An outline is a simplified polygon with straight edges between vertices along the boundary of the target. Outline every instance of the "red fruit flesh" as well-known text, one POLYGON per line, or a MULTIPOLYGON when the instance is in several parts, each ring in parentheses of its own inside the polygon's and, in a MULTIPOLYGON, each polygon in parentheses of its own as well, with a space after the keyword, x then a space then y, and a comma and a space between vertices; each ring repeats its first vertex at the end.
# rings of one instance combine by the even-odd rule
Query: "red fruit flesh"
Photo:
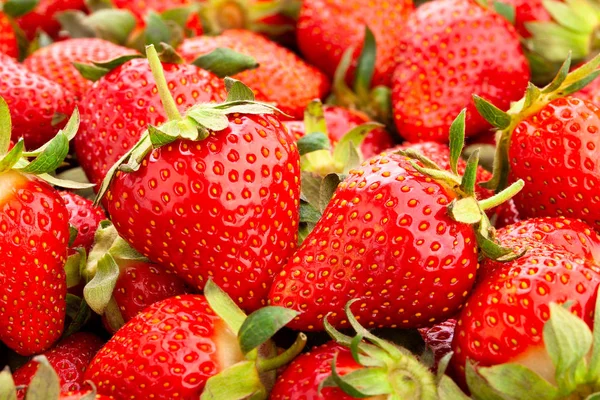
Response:
POLYGON ((114 44, 105 40, 92 38, 81 38, 77 39, 70 39, 54 43, 48 46, 40 48, 24 60, 23 64, 30 70, 49 79, 61 85, 72 92, 77 98, 81 98, 88 89, 92 86, 93 82, 85 79, 73 65, 75 63, 89 64, 93 61, 108 61, 124 55, 137 54, 133 50, 114 44))
POLYGON ((182 279, 201 290, 209 276, 245 310, 254 310, 264 305, 270 282, 283 266, 296 247, 299 199, 299 155, 295 144, 279 120, 274 116, 234 114, 230 118, 230 126, 223 131, 213 132, 203 142, 176 141, 155 151, 145 159, 138 171, 130 173, 118 173, 106 196, 107 209, 118 231, 133 247, 151 260, 176 272, 182 279))
POLYGON ((449 320, 442 322, 431 327, 418 329, 426 345, 433 351, 434 357, 434 364, 432 369, 434 373, 438 370, 439 363, 443 357, 444 357, 452 351, 452 341, 457 320, 453 319, 449 319, 449 320))
POLYGON ((508 109, 511 102, 521 98, 529 80, 529 68, 520 46, 519 38, 514 28, 501 16, 480 6, 471 0, 440 0, 427 3, 417 9, 409 18, 403 30, 397 55, 400 61, 393 77, 392 96, 394 115, 398 132, 410 142, 426 141, 447 142, 450 125, 463 108, 467 107, 466 136, 473 136, 489 128, 489 124, 479 115, 472 100, 472 95, 477 94, 504 110, 508 109))
POLYGON ((582 219, 595 229, 600 231, 600 164, 598 160, 597 152, 600 147, 600 109, 593 104, 573 97, 568 97, 552 101, 539 111, 521 121, 512 132, 508 152, 508 158, 510 165, 509 181, 513 182, 522 178, 526 183, 524 189, 513 199, 522 218, 530 218, 546 216, 562 216, 582 219))
POLYGON ((152 305, 121 328, 99 352, 89 366, 85 377, 95 383, 99 393, 113 396, 117 399, 130 398, 166 400, 175 399, 190 400, 199 398, 207 379, 243 359, 235 334, 231 332, 223 320, 214 314, 204 297, 197 295, 185 295, 174 297, 152 305))
POLYGON ((50 348, 62 333, 65 315, 66 279, 63 268, 66 261, 69 234, 68 213, 59 195, 46 183, 14 171, 0 173, 0 250, 3 255, 0 259, 0 287, 2 291, 0 298, 0 340, 21 355, 37 354, 50 348))
MULTIPOLYGON (((61 392, 78 391, 87 386, 84 382, 84 374, 88 366, 97 352, 102 346, 104 342, 99 338, 93 334, 82 332, 78 332, 61 341, 53 348, 43 354, 47 359, 49 364, 56 372, 60 380, 61 388, 61 392)), ((28 362, 14 372, 13 377, 16 386, 28 386, 38 369, 38 363, 32 360, 28 362)), ((23 398, 25 394, 25 390, 18 390, 18 398, 23 398)))
POLYGON ((349 349, 334 342, 328 342, 327 344, 311 349, 309 353, 302 354, 289 364, 279 377, 270 395, 269 400, 350 400, 355 398, 346 394, 340 388, 324 388, 319 394, 319 384, 331 374, 331 363, 337 355, 336 370, 342 376, 360 368, 359 364, 355 362, 349 349))
POLYGON ((4 13, 0 12, 0 53, 3 53, 11 57, 16 58, 19 56, 19 52, 18 45, 15 33, 13 28, 8 17, 4 13))
POLYGON ((40 31, 44 32, 54 39, 58 38, 61 27, 60 23, 56 18, 57 14, 69 10, 85 10, 85 0, 41 0, 32 11, 17 19, 18 24, 25 33, 29 40, 33 40, 40 31))
POLYGON ((402 0, 391 2, 384 0, 354 0, 350 1, 336 0, 303 0, 297 27, 297 36, 298 44, 307 61, 316 66, 332 78, 344 52, 351 47, 355 47, 354 60, 358 57, 362 48, 365 32, 365 26, 369 26, 375 36, 377 52, 373 81, 373 85, 390 85, 391 77, 397 62, 394 58, 398 47, 397 33, 402 31, 409 15, 414 9, 413 0, 402 0))
POLYGON ((302 313, 288 325, 294 329, 309 330, 322 330, 324 316, 329 312, 333 313, 328 320, 335 326, 348 327, 348 322, 344 318, 343 308, 350 299, 361 299, 352 309, 365 327, 418 327, 447 319, 461 307, 473 284, 478 264, 475 236, 471 226, 453 221, 448 215, 447 205, 456 197, 446 187, 415 171, 406 158, 395 154, 388 156, 384 154, 364 162, 361 167, 351 171, 348 178, 339 185, 321 220, 274 282, 269 296, 271 304, 296 309, 302 313))
POLYGON ((323 98, 329 91, 329 83, 327 78, 315 68, 307 64, 294 53, 261 35, 245 30, 228 30, 217 36, 204 36, 187 39, 178 49, 179 53, 189 62, 219 47, 225 47, 253 57, 259 63, 259 67, 253 70, 245 71, 234 76, 252 89, 258 91, 261 95, 258 100, 275 103, 282 111, 298 119, 302 118, 305 106, 312 100, 316 98, 323 98))
POLYGON ((59 192, 62 198, 69 214, 69 223, 77 229, 78 233, 76 238, 71 247, 73 248, 82 247, 88 251, 90 250, 94 242, 95 233, 100 222, 107 218, 102 208, 93 205, 93 202, 78 195, 70 192, 59 192))
POLYGON ((60 125, 52 126, 53 117, 58 113, 68 117, 73 112, 73 95, 61 86, 39 75, 33 73, 11 58, 0 53, 0 94, 10 107, 13 130, 12 139, 16 142, 18 138, 24 137, 26 148, 32 150, 42 145, 52 138, 66 122, 66 118, 60 125))
MULTIPOLYGON (((148 125, 160 126, 167 119, 147 60, 137 58, 115 69, 97 82, 87 92, 80 103, 82 124, 79 133, 74 140, 77 155, 82 167, 91 182, 99 184, 110 167, 136 143, 148 125)), ((213 74, 191 65, 163 64, 165 76, 174 97, 181 112, 198 103, 223 101, 226 97, 225 87, 222 81, 213 74)))

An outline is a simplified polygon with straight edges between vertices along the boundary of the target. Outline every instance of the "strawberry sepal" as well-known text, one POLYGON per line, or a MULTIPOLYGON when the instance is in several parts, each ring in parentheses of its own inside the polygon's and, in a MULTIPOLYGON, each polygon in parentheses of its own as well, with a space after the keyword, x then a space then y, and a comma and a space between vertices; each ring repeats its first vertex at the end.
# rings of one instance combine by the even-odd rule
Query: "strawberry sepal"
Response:
POLYGON ((235 51, 231 49, 223 47, 219 47, 209 53, 202 55, 192 62, 192 64, 208 71, 222 78, 235 75, 244 71, 257 68, 259 65, 257 61, 252 57, 235 51))
POLYGON ((134 15, 128 10, 114 9, 103 9, 88 15, 81 11, 69 10, 56 15, 56 19, 61 23, 62 29, 68 32, 70 37, 75 38, 100 38, 122 45, 126 44, 131 34, 134 30, 136 26, 136 20, 134 15))

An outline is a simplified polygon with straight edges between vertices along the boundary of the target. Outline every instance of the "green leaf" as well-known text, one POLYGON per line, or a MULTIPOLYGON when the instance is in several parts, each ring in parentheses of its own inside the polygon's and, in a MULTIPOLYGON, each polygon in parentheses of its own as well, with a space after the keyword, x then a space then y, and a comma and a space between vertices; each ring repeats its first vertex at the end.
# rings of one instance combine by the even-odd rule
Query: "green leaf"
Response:
POLYGON ((461 181, 461 189, 468 195, 473 196, 475 193, 475 186, 477 182, 477 172, 479 164, 479 149, 476 149, 470 156, 467 162, 464 174, 461 181))
POLYGON ((119 267, 111 254, 106 254, 98 260, 95 275, 91 281, 84 287, 84 296, 86 301, 92 310, 100 315, 104 314, 106 308, 111 298, 117 281, 119 277, 120 271, 119 267))
POLYGON ((310 223, 315 224, 321 219, 322 214, 309 204, 305 202, 301 202, 299 207, 300 211, 299 210, 300 216, 300 222, 310 223))
POLYGON ((58 375, 48 362, 45 356, 37 356, 32 359, 39 363, 37 371, 29 384, 25 398, 25 400, 39 400, 58 399, 61 391, 60 383, 58 375))
POLYGON ((337 353, 333 359, 331 363, 331 367, 332 371, 331 376, 335 384, 345 393, 349 395, 354 398, 366 398, 371 397, 370 395, 363 393, 360 389, 355 387, 351 384, 347 382, 338 374, 337 369, 337 353))
POLYGON ((158 148, 173 142, 177 140, 177 137, 166 134, 159 129, 151 125, 148 126, 148 131, 151 143, 154 148, 158 148))
POLYGON ((54 186, 70 189, 76 190, 87 189, 95 187, 95 184, 89 183, 82 183, 64 179, 60 179, 48 174, 40 174, 36 176, 54 186))
POLYGON ((495 390, 515 400, 553 400, 559 398, 559 390, 534 372, 522 365, 518 364, 503 364, 485 368, 480 368, 479 372, 495 390))
POLYGON ((566 96, 575 93, 581 90, 587 86, 593 81, 600 75, 600 71, 595 71, 579 80, 574 82, 570 85, 560 90, 560 96, 566 96))
POLYGON ((254 363, 250 361, 243 361, 228 368, 218 374, 211 377, 207 380, 206 385, 200 397, 201 400, 234 400, 251 399, 266 398, 266 391, 261 382, 258 372, 254 363), (253 397, 260 394, 264 395, 261 397, 253 397))
POLYGON ((24 147, 24 143, 23 139, 19 139, 19 140, 13 147, 4 157, 0 159, 0 173, 4 172, 13 168, 17 162, 21 159, 23 153, 24 147))
POLYGON ((538 101, 542 93, 540 89, 536 87, 533 83, 529 82, 526 90, 524 103, 523 108, 524 110, 529 108, 538 101))
POLYGON ((551 93, 559 89, 567 78, 570 70, 572 54, 569 52, 567 59, 563 62, 557 74, 552 81, 552 82, 542 89, 542 93, 547 94, 551 93))
POLYGON ((510 400, 491 387, 487 381, 479 374, 470 360, 467 360, 465 368, 466 368, 465 372, 467 384, 472 396, 476 400, 510 400))
POLYGON ((328 138, 328 131, 324 114, 323 106, 320 100, 316 99, 310 102, 305 109, 304 114, 304 119, 305 131, 306 135, 317 133, 323 134, 328 138))
POLYGON ((171 43, 172 37, 172 33, 170 28, 167 24, 165 20, 162 19, 160 15, 153 11, 147 13, 145 20, 146 24, 146 28, 145 32, 146 36, 146 44, 148 45, 153 44, 157 46, 161 43, 171 43))
MULTIPOLYGON (((339 377, 345 384, 367 397, 391 394, 395 392, 389 380, 387 368, 380 368, 374 367, 372 368, 366 368, 355 370, 343 376, 339 377)), ((332 372, 332 377, 335 383, 337 383, 334 377, 332 372)), ((350 394, 346 390, 345 393, 350 394)))
POLYGON ((489 238, 489 233, 483 234, 478 230, 476 233, 477 240, 480 250, 485 257, 491 260, 502 262, 506 262, 511 261, 520 257, 524 253, 516 253, 510 248, 503 247, 494 241, 489 238))
POLYGON ((228 77, 227 76, 224 80, 226 88, 228 94, 227 97, 226 102, 243 101, 255 101, 255 96, 251 89, 241 82, 235 79, 228 77))
POLYGON ((594 319, 593 332, 593 343, 592 354, 589 367, 589 371, 588 375, 590 379, 594 379, 600 376, 600 296, 597 289, 597 294, 595 306, 595 310, 594 315, 599 317, 594 319))
MULTIPOLYGON (((173 137, 195 141, 203 139, 208 135, 207 133, 200 138, 200 133, 203 129, 197 125, 197 124, 191 117, 175 120, 169 121, 157 128, 159 130, 163 133, 173 137)), ((207 118, 205 122, 213 124, 217 124, 215 122, 211 121, 207 118)))
POLYGON ((71 288, 76 286, 80 283, 81 279, 81 275, 82 267, 85 266, 86 258, 86 254, 84 249, 78 249, 75 253, 69 256, 66 263, 64 267, 66 276, 66 280, 67 288, 71 288))
POLYGON ((258 62, 252 57, 235 51, 229 48, 217 48, 209 53, 202 55, 191 63, 222 78, 229 76, 233 76, 239 73, 250 69, 254 69, 259 66, 258 62))
POLYGON ((477 95, 473 95, 473 99, 476 107, 480 115, 493 126, 499 129, 505 129, 509 127, 512 121, 511 116, 507 113, 501 110, 486 100, 482 98, 477 95))
POLYGON ((71 321, 69 325, 65 330, 63 337, 67 337, 81 330, 83 326, 85 326, 91 317, 91 310, 85 300, 67 293, 67 305, 71 304, 71 307, 74 307, 73 313, 69 314, 71 321))
POLYGON ((557 22, 562 26, 572 31, 590 35, 595 26, 592 24, 587 23, 588 21, 577 13, 575 8, 561 1, 551 0, 543 0, 544 7, 552 17, 553 20, 557 22))
POLYGON ((8 105, 4 99, 0 96, 0 156, 5 155, 9 150, 11 138, 12 130, 12 125, 10 111, 8 105))
POLYGON ((456 383, 450 378, 447 375, 442 376, 438 385, 438 394, 440 400, 469 400, 469 397, 463 393, 456 383))
POLYGON ((514 6, 510 4, 505 3, 501 1, 494 1, 493 5, 496 12, 502 16, 513 25, 515 25, 516 15, 516 11, 514 6))
POLYGON ((286 325, 298 315, 297 311, 281 307, 267 306, 256 311, 249 315, 245 320, 239 330, 238 339, 242 352, 246 354, 258 347, 267 341, 278 331, 286 325))
POLYGON ((229 125, 229 120, 226 114, 221 110, 208 107, 194 107, 187 112, 187 117, 190 118, 198 124, 212 131, 217 132, 226 129, 229 125))
POLYGON ((297 141, 298 149, 301 156, 306 154, 320 150, 330 150, 330 142, 328 136, 324 133, 317 132, 313 133, 310 133, 304 136, 297 141))
POLYGON ((106 69, 110 71, 121 66, 126 63, 132 60, 136 59, 145 58, 140 54, 129 54, 125 55, 122 55, 118 57, 105 61, 92 61, 95 66, 106 69))
POLYGON ((16 389, 15 384, 10 371, 9 367, 5 367, 3 371, 0 374, 0 400, 17 400, 16 393, 16 389))
MULTIPOLYGON (((600 392, 598 393, 596 393, 592 394, 585 398, 585 400, 600 400, 600 392)), ((1 396, 0 398, 1 400, 1 396)))
POLYGON ((117 303, 114 297, 112 297, 107 306, 105 310, 104 317, 108 326, 115 332, 122 327, 125 323, 124 319, 117 303))
MULTIPOLYGON (((80 114, 78 108, 76 107, 73 112, 64 128, 58 132, 56 136, 63 134, 66 136, 68 141, 71 141, 76 135, 78 131, 80 124, 80 114)), ((32 151, 27 151, 22 154, 26 157, 36 157, 43 153, 48 147, 52 144, 53 140, 50 140, 40 147, 32 151)))
POLYGON ((308 203, 318 211, 322 213, 325 209, 338 186, 341 181, 339 175, 335 174, 329 174, 324 178, 316 174, 308 172, 302 172, 302 193, 308 203))
POLYGON ((213 311, 226 322, 229 327, 234 333, 238 333, 247 317, 244 313, 224 291, 210 279, 206 283, 204 290, 204 294, 213 311))
POLYGON ((69 150, 69 140, 65 133, 61 131, 50 141, 48 145, 41 154, 25 167, 20 170, 23 172, 33 174, 42 174, 55 171, 62 163, 67 155, 69 150))
POLYGON ((171 21, 183 28, 184 28, 191 15, 199 10, 199 5, 193 4, 195 5, 179 7, 170 8, 160 14, 162 19, 166 21, 171 21))
POLYGON ((475 197, 465 197, 465 198, 453 200, 448 207, 448 212, 455 221, 471 225, 475 224, 481 221, 482 217, 482 213, 475 197))
POLYGON ((354 84, 354 89, 359 97, 366 97, 370 90, 376 62, 377 48, 376 41, 372 31, 366 24, 362 50, 358 59, 354 84))
POLYGON ((6 14, 14 18, 20 17, 34 10, 38 5, 40 0, 6 0, 2 6, 2 11, 6 14))
POLYGON ((135 16, 128 10, 120 9, 103 9, 88 15, 80 11, 71 10, 59 13, 55 18, 58 19, 64 29, 69 32, 71 38, 76 38, 96 37, 103 39, 119 44, 124 45, 127 41, 130 35, 136 27, 137 23, 135 16))
POLYGON ((72 62, 73 65, 77 70, 83 78, 92 82, 96 82, 97 81, 106 75, 111 71, 106 68, 99 67, 95 65, 85 64, 76 62, 72 62))
POLYGON ((354 154, 358 154, 360 146, 366 137, 372 130, 383 127, 382 124, 375 122, 368 122, 355 127, 345 134, 336 145, 333 152, 333 158, 337 164, 346 167, 351 166, 348 168, 344 168, 344 170, 350 169, 356 166, 357 162, 355 165, 350 166, 350 161, 354 149, 354 154))
POLYGON ((450 128, 449 136, 450 158, 450 162, 451 170, 454 174, 458 175, 457 167, 464 145, 465 135, 465 131, 466 109, 463 109, 457 117, 453 122, 450 128))

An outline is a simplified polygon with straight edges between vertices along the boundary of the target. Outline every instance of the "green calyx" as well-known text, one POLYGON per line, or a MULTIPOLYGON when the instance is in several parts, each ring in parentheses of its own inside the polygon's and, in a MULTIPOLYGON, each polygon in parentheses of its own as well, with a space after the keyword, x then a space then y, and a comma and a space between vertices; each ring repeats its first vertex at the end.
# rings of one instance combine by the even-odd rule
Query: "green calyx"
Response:
POLYGON ((204 288, 204 294, 213 311, 222 318, 231 330, 237 333, 239 347, 245 359, 231 366, 208 380, 200 399, 205 400, 236 400, 241 399, 264 400, 268 398, 268 394, 275 380, 275 370, 293 360, 303 349, 307 339, 305 334, 299 333, 295 344, 278 356, 270 339, 273 335, 298 315, 296 311, 280 307, 265 307, 256 311, 248 316, 236 305, 234 301, 210 279, 204 288), (235 385, 230 384, 235 381, 235 385))
POLYGON ((94 185, 59 179, 51 175, 63 162, 69 151, 69 141, 75 137, 80 123, 79 113, 76 109, 64 128, 58 131, 55 137, 36 150, 30 151, 25 149, 22 138, 10 149, 12 125, 9 108, 4 99, 0 97, 0 174, 13 170, 26 174, 34 175, 52 185, 73 189, 86 189, 94 185))
POLYGON ((411 149, 401 150, 399 154, 409 158, 412 166, 421 173, 434 179, 445 186, 448 190, 456 194, 456 198, 448 205, 448 213, 455 221, 472 225, 475 231, 480 250, 488 258, 498 261, 509 261, 521 256, 511 249, 500 246, 494 238, 494 230, 485 212, 506 202, 520 191, 524 186, 524 182, 520 180, 492 197, 482 200, 477 199, 475 190, 477 171, 479 160, 479 151, 475 151, 470 155, 463 176, 458 175, 458 163, 464 146, 466 110, 463 110, 450 126, 450 171, 444 170, 434 162, 418 152, 411 149))
POLYGON ((569 74, 571 64, 571 56, 567 57, 553 81, 542 89, 530 83, 523 98, 514 104, 509 111, 505 112, 499 109, 481 97, 474 94, 473 98, 478 112, 493 126, 498 129, 496 154, 494 164, 493 177, 489 182, 485 182, 481 186, 498 191, 508 186, 509 161, 508 152, 512 132, 520 122, 535 114, 552 101, 573 94, 585 87, 600 75, 600 54, 569 74))
POLYGON ((376 40, 370 28, 366 26, 362 50, 358 59, 353 88, 349 87, 346 82, 348 71, 352 63, 353 54, 356 49, 352 47, 348 48, 344 53, 336 70, 333 82, 333 95, 328 99, 328 103, 363 112, 369 116, 372 120, 382 122, 391 132, 395 129, 392 113, 391 92, 390 88, 383 86, 372 87, 372 81, 374 73, 376 60, 376 40))
POLYGON ((7 15, 13 18, 17 18, 25 15, 29 13, 35 9, 39 5, 40 0, 5 0, 0 6, 0 10, 7 15))
MULTIPOLYGON (((467 382, 474 398, 509 399, 525 399, 529 395, 535 395, 536 399, 545 400, 576 399, 600 399, 600 319, 595 318, 593 333, 583 320, 571 313, 566 305, 550 303, 550 318, 544 327, 543 336, 546 352, 554 367, 554 376, 544 378, 521 364, 510 363, 488 367, 477 367, 468 361, 466 371, 467 382), (553 379, 553 383, 546 380, 553 379)), ((597 298, 594 315, 600 315, 600 297, 597 298)))
POLYGON ((96 204, 102 199, 117 171, 130 172, 137 171, 140 167, 143 160, 152 150, 169 144, 177 140, 201 141, 207 138, 212 132, 217 132, 226 129, 229 125, 229 115, 238 113, 243 114, 273 114, 279 111, 272 105, 255 101, 253 91, 239 81, 231 78, 225 78, 225 83, 228 94, 226 101, 222 103, 208 103, 198 104, 190 108, 182 115, 179 111, 166 82, 161 62, 154 46, 150 45, 146 48, 146 52, 164 109, 168 117, 168 121, 159 127, 149 126, 140 139, 108 172, 98 192, 96 199, 96 204))
POLYGON ((130 36, 136 27, 137 23, 134 15, 128 10, 105 8, 88 15, 82 11, 74 10, 65 11, 58 14, 56 18, 60 23, 63 30, 67 31, 72 38, 100 38, 121 45, 127 44, 130 36))

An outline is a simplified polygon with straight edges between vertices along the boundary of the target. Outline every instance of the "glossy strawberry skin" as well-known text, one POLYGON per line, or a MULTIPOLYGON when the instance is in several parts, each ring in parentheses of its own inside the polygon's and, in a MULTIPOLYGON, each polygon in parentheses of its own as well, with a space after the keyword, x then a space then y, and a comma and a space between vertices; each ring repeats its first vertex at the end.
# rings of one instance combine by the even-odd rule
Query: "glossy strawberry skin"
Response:
MULTIPOLYGON (((324 116, 326 121, 329 138, 333 147, 351 130, 357 126, 361 125, 370 121, 368 117, 362 113, 341 107, 325 105, 323 108, 324 116)), ((365 138, 360 147, 363 157, 368 158, 377 155, 393 146, 394 142, 392 136, 384 129, 378 128, 371 131, 365 138)), ((290 132, 298 139, 305 135, 305 127, 303 121, 285 121, 284 123, 290 132)))
POLYGON ((19 52, 18 45, 15 33, 13 28, 8 17, 4 13, 0 12, 0 53, 3 53, 11 57, 16 58, 19 56, 19 52))
POLYGON ((413 0, 402 0, 391 2, 383 0, 354 0, 350 1, 334 0, 303 0, 297 27, 297 38, 299 47, 308 62, 316 66, 332 78, 344 52, 351 47, 355 47, 354 58, 358 58, 363 45, 366 24, 372 31, 376 40, 377 53, 373 84, 390 86, 391 76, 396 65, 395 54, 398 48, 397 35, 403 28, 409 15, 414 11, 413 0))
MULTIPOLYGON (((99 184, 110 167, 136 143, 148 125, 158 126, 167 120, 147 60, 139 59, 130 61, 115 69, 95 83, 87 92, 80 102, 81 119, 82 123, 80 130, 74 141, 78 159, 91 182, 99 184)), ((223 101, 226 97, 223 81, 210 73, 192 65, 163 64, 166 79, 181 112, 198 103, 223 101)))
POLYGON ((324 388, 319 394, 319 384, 331 374, 331 363, 336 356, 336 371, 342 376, 362 367, 354 361, 349 349, 332 341, 312 349, 308 352, 299 356, 291 363, 287 367, 279 377, 270 395, 269 400, 350 400, 355 398, 345 394, 340 388, 324 388))
POLYGON ((94 242, 94 236, 100 222, 108 218, 100 206, 94 206, 93 202, 74 193, 68 192, 59 192, 62 198, 69 214, 69 223, 77 229, 78 233, 76 238, 72 244, 72 248, 82 247, 88 251, 90 250, 94 242))
POLYGON ((60 125, 52 126, 53 116, 58 113, 68 117, 72 113, 74 106, 72 102, 73 95, 61 86, 41 76, 31 72, 11 58, 0 53, 0 94, 5 100, 10 108, 13 128, 12 139, 16 142, 17 138, 24 137, 26 149, 33 150, 50 140, 66 122, 66 118, 60 125))
POLYGON ((60 41, 39 49, 25 59, 23 63, 28 69, 61 85, 73 93, 77 98, 81 98, 86 91, 92 86, 93 82, 85 79, 73 65, 74 62, 90 65, 92 61, 108 61, 124 55, 135 54, 133 50, 117 45, 105 40, 93 38, 79 38, 60 41))
POLYGON ((333 312, 328 321, 341 328, 349 326, 343 315, 343 307, 350 299, 360 299, 352 309, 363 325, 370 328, 386 326, 407 328, 428 325, 451 316, 461 307, 473 284, 478 266, 476 241, 472 227, 451 220, 446 206, 455 198, 445 187, 415 171, 407 159, 396 154, 388 155, 384 153, 363 163, 361 167, 351 171, 348 178, 341 183, 319 222, 274 282, 269 297, 271 303, 303 312, 287 326, 294 329, 309 330, 323 330, 323 317, 329 312, 333 312))
POLYGON ((228 30, 218 36, 204 36, 186 39, 177 50, 189 63, 200 56, 220 47, 230 48, 236 51, 253 57, 261 65, 257 68, 240 73, 234 76, 252 89, 257 90, 260 95, 256 97, 262 101, 273 102, 285 113, 297 119, 302 118, 305 106, 312 100, 316 98, 323 98, 329 91, 330 84, 326 76, 315 68, 307 64, 291 51, 259 34, 244 30, 228 30))
MULTIPOLYGON (((82 390, 86 386, 84 382, 84 374, 88 366, 97 352, 102 346, 104 342, 95 335, 85 332, 78 332, 68 337, 60 342, 54 347, 43 354, 47 359, 50 365, 56 371, 61 383, 61 391, 65 392, 82 390)), ((38 363, 32 360, 28 362, 14 372, 13 378, 17 386, 28 386, 38 369, 38 363)), ((17 393, 19 398, 23 398, 26 390, 21 390, 17 393)))
POLYGON ((549 303, 554 302, 560 304, 570 301, 569 309, 591 326, 593 317, 597 288, 600 283, 600 267, 573 254, 547 244, 540 244, 530 248, 523 257, 504 265, 487 276, 479 283, 463 309, 458 320, 453 343, 454 355, 452 359, 453 371, 458 381, 464 384, 464 368, 467 358, 483 366, 487 366, 510 362, 517 362, 525 365, 550 380, 554 378, 552 363, 543 346, 543 325, 549 318, 549 303))
POLYGON ((154 304, 123 326, 99 352, 91 363, 84 378, 95 383, 100 394, 111 395, 117 399, 133 397, 143 399, 152 397, 158 400, 178 398, 184 400, 198 399, 207 379, 227 367, 243 358, 237 344, 237 340, 222 319, 215 315, 203 296, 195 295, 185 295, 171 298, 154 304))
POLYGON ((581 219, 600 231, 600 167, 598 161, 597 152, 600 147, 600 109, 593 104, 573 97, 568 97, 552 101, 538 112, 521 121, 512 132, 508 152, 508 160, 510 164, 509 182, 524 179, 526 186, 514 199, 517 209, 523 218, 529 218, 547 216, 562 216, 581 219))
POLYGON ((145 159, 139 171, 132 173, 120 173, 113 182, 106 196, 107 209, 119 233, 138 251, 154 262, 174 271, 191 285, 201 290, 209 276, 245 310, 254 310, 264 305, 270 283, 296 248, 299 199, 299 155, 295 143, 276 116, 234 114, 230 118, 229 128, 212 134, 202 142, 178 141, 157 150, 145 159))
POLYGON ((158 266, 147 262, 139 261, 119 261, 120 273, 113 292, 113 296, 125 322, 127 322, 141 312, 147 307, 157 302, 172 297, 186 293, 187 288, 184 282, 174 274, 164 270, 158 266))
POLYGON ((32 355, 48 350, 62 333, 65 315, 66 279, 63 268, 66 260, 69 236, 68 213, 58 193, 47 184, 32 177, 11 171, 0 174, 0 184, 2 188, 0 200, 0 251, 3 255, 0 259, 0 285, 3 289, 3 294, 0 298, 0 339, 9 347, 21 355, 32 355))
POLYGON ((520 46, 519 38, 514 28, 499 15, 480 6, 473 0, 441 0, 427 3, 417 9, 409 18, 401 37, 397 56, 400 62, 394 73, 392 89, 393 112, 398 132, 409 141, 414 142, 431 140, 444 143, 448 141, 448 134, 451 123, 463 108, 467 108, 466 136, 472 136, 489 128, 489 124, 477 113, 471 95, 476 94, 490 101, 501 109, 507 110, 512 102, 521 99, 529 79, 529 68, 520 46))
POLYGON ((543 22, 550 21, 552 18, 544 6, 542 0, 503 0, 503 3, 513 6, 515 10, 515 26, 517 30, 522 37, 527 38, 531 36, 531 34, 525 25, 530 22, 543 22))
POLYGON ((434 356, 434 363, 432 371, 437 372, 440 360, 452 351, 452 342, 457 321, 454 319, 449 319, 431 327, 423 328, 419 329, 419 332, 425 343, 433 352, 434 356))

